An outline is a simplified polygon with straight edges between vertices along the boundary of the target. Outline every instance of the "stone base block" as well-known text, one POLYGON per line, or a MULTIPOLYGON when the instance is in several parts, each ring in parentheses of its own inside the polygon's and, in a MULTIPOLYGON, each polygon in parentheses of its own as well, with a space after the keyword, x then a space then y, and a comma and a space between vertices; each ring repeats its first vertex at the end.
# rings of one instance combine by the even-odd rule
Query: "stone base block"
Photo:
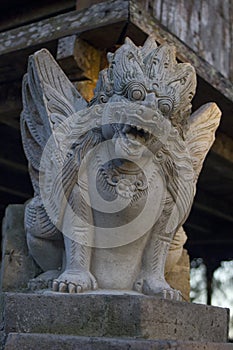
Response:
POLYGON ((233 350, 233 344, 201 342, 168 341, 160 340, 125 339, 110 338, 88 337, 42 334, 24 334, 20 333, 18 334, 9 334, 5 348, 5 350, 27 350, 31 349, 36 350, 46 350, 50 349, 63 350, 127 350, 131 349, 138 350, 216 350, 233 350))
POLYGON ((156 340, 160 339, 186 341, 211 342, 226 342, 228 330, 228 310, 220 308, 161 299, 155 297, 145 296, 138 294, 83 294, 77 295, 48 292, 43 294, 21 293, 3 293, 3 300, 4 329, 6 336, 10 333, 41 333, 96 337, 119 337, 152 339, 156 340))
POLYGON ((16 291, 25 289, 29 280, 38 274, 40 270, 30 255, 27 246, 24 225, 24 212, 25 206, 21 204, 14 204, 7 207, 2 227, 2 259, 0 271, 0 283, 2 291, 16 291))

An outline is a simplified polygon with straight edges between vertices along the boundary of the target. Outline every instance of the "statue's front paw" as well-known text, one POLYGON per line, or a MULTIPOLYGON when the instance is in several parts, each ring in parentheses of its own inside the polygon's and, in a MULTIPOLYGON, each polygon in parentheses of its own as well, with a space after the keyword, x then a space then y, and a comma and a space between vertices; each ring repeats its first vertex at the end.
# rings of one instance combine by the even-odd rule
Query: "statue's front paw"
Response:
POLYGON ((44 272, 38 276, 32 279, 28 282, 28 289, 32 291, 44 289, 51 288, 53 280, 59 276, 60 272, 59 270, 49 270, 45 272, 44 272))
POLYGON ((168 283, 162 278, 157 278, 154 276, 141 276, 135 281, 134 286, 134 288, 137 292, 142 293, 146 295, 156 295, 164 298, 165 299, 170 299, 179 301, 183 301, 181 292, 170 287, 168 283))
POLYGON ((96 279, 95 278, 89 271, 75 272, 77 271, 69 271, 65 270, 59 277, 53 281, 52 289, 54 291, 66 293, 81 293, 88 290, 94 290, 98 288, 96 279))

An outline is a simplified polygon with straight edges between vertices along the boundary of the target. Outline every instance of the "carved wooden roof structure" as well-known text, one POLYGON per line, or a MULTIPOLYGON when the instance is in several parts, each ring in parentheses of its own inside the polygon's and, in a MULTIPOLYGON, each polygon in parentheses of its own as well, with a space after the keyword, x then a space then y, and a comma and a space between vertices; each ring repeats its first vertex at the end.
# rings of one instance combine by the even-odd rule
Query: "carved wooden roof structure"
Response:
POLYGON ((5 207, 11 203, 23 203, 33 195, 27 169, 27 164, 22 148, 19 127, 19 116, 22 108, 21 95, 21 85, 22 77, 26 70, 28 55, 45 46, 55 56, 69 77, 88 99, 97 78, 98 71, 105 66, 105 55, 107 51, 112 51, 121 44, 126 36, 131 37, 137 45, 141 45, 151 32, 159 44, 165 41, 172 42, 177 47, 177 59, 182 62, 189 62, 195 66, 198 76, 197 93, 193 102, 194 111, 202 104, 212 101, 216 102, 222 111, 222 120, 215 143, 206 160, 198 185, 198 190, 191 214, 185 226, 189 239, 187 245, 191 257, 202 257, 217 264, 222 260, 233 259, 233 240, 232 236, 233 216, 233 129, 232 115, 233 109, 232 22, 230 8, 233 4, 232 0, 212 4, 211 0, 205 1, 207 11, 214 11, 214 15, 204 19, 205 11, 201 1, 192 8, 192 3, 184 5, 182 0, 175 8, 169 0, 153 1, 122 0, 90 1, 74 0, 64 1, 42 1, 36 4, 23 0, 19 9, 16 1, 2 1, 0 15, 0 169, 0 214, 3 218, 5 207), (173 13, 172 18, 168 13, 173 13), (218 33, 214 28, 219 28, 218 33))

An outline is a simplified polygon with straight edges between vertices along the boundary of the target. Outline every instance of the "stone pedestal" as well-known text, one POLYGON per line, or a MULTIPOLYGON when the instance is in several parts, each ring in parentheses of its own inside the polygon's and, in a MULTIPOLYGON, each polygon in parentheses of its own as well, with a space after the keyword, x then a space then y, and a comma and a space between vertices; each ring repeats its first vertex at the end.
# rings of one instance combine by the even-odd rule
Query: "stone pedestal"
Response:
POLYGON ((233 344, 227 344, 228 318, 228 310, 209 306, 170 301, 156 298, 143 296, 139 294, 111 294, 107 292, 103 294, 93 293, 78 295, 61 294, 48 292, 42 294, 12 293, 6 293, 2 294, 3 322, 5 350, 42 349, 80 349, 84 350, 101 349, 151 349, 202 350, 233 349, 233 344))
POLYGON ((26 288, 29 280, 39 273, 39 269, 30 255, 27 246, 24 225, 24 212, 25 206, 21 204, 15 204, 13 205, 9 205, 6 210, 2 226, 2 258, 0 270, 0 283, 2 291, 17 291, 26 288))

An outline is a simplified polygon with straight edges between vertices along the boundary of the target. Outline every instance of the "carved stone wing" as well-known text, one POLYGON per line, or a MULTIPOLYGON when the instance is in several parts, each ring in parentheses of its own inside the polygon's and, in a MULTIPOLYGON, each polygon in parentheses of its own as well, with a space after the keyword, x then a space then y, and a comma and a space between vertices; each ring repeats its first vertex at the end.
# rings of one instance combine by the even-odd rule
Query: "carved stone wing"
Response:
POLYGON ((85 108, 87 104, 69 80, 51 55, 46 49, 42 49, 29 58, 28 67, 28 71, 23 80, 23 110, 21 116, 21 127, 22 139, 25 153, 29 163, 29 169, 31 178, 35 193, 35 195, 39 195, 39 172, 40 162, 43 150, 47 142, 53 131, 61 122, 76 112, 85 108))
POLYGON ((208 103, 201 107, 194 113, 190 116, 190 124, 186 140, 188 149, 192 160, 195 177, 194 179, 196 182, 199 175, 205 158, 213 143, 215 139, 215 132, 218 127, 220 120, 221 115, 221 111, 215 103, 208 103))

